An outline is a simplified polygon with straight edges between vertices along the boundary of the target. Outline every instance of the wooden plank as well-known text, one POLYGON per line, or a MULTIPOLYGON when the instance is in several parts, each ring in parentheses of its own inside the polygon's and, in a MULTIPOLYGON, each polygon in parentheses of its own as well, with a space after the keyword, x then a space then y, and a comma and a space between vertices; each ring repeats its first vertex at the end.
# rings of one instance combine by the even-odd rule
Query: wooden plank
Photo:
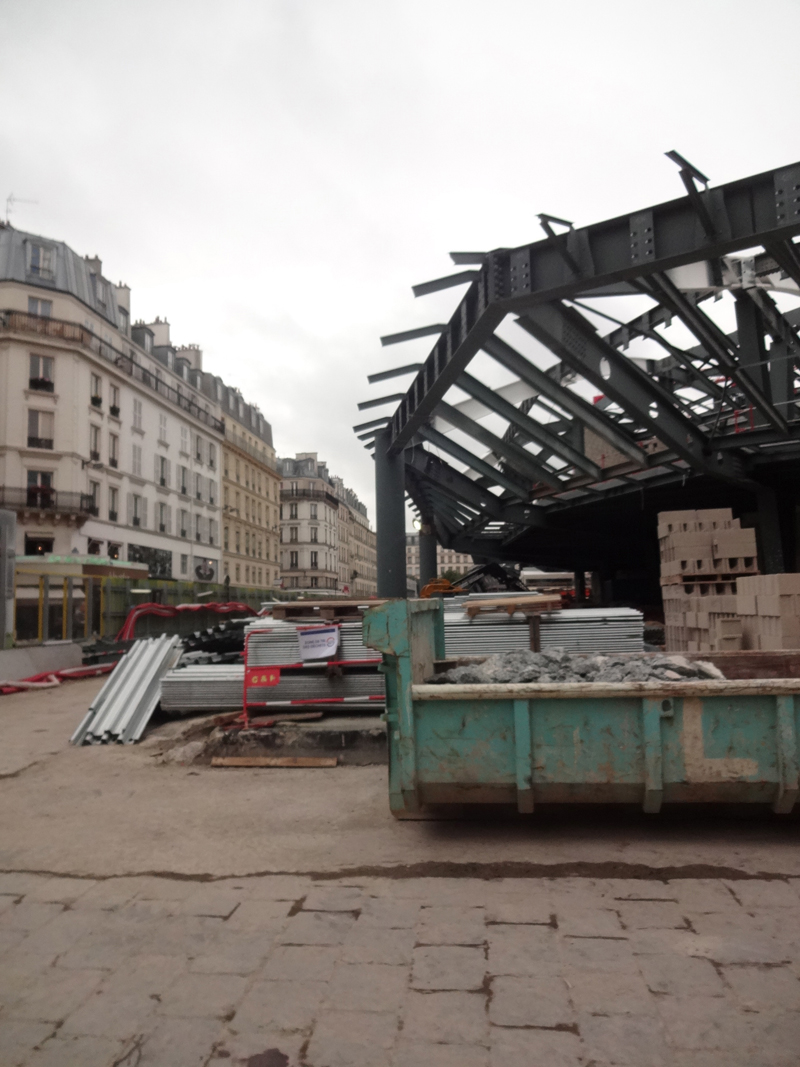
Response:
POLYGON ((479 614, 498 612, 504 612, 510 615, 518 611, 528 613, 557 610, 561 609, 561 599, 560 595, 521 594, 520 596, 513 596, 488 600, 475 601, 465 605, 466 612, 472 618, 479 614))
POLYGON ((211 765, 215 767, 250 768, 324 768, 337 766, 338 762, 337 757, 305 757, 301 756, 287 757, 273 757, 243 756, 241 757, 212 757, 211 765))

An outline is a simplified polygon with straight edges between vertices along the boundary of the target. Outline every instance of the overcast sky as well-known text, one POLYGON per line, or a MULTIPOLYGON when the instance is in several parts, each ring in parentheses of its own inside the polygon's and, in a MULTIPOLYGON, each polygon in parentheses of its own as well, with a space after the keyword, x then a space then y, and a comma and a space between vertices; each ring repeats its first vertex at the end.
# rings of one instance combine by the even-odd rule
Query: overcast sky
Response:
POLYGON ((174 344, 199 343, 208 369, 239 388, 271 421, 279 455, 316 450, 373 509, 372 461, 350 429, 374 413, 357 413, 356 401, 376 395, 365 375, 427 355, 431 340, 381 350, 379 335, 446 318, 461 289, 413 301, 410 284, 452 272, 449 250, 484 250, 539 239, 536 213, 544 211, 584 224, 683 194, 677 170, 663 152, 676 147, 717 184, 800 159, 796 62, 800 25, 799 0, 776 0, 757 8, 748 0, 575 0, 563 3, 508 0, 225 0, 0 0, 0 199, 16 194, 12 225, 66 242, 80 254, 100 255, 106 276, 131 285, 133 318, 168 317, 174 344))

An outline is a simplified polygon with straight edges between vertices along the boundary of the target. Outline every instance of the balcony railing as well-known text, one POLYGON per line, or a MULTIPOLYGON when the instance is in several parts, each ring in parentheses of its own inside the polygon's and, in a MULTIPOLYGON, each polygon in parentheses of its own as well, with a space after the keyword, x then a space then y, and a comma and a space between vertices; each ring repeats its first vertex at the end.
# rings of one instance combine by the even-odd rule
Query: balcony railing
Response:
POLYGON ((45 378, 38 377, 29 379, 29 389, 46 392, 54 392, 54 383, 52 380, 45 378))
POLYGON ((100 455, 99 451, 95 450, 90 450, 90 460, 93 462, 100 462, 100 455))
POLYGON ((225 433, 225 424, 221 419, 217 419, 194 401, 160 379, 136 362, 131 351, 124 352, 115 346, 101 339, 91 331, 77 323, 34 315, 14 310, 0 311, 0 328, 39 335, 77 343, 113 364, 123 372, 161 395, 199 421, 221 434, 225 433))
POLYGON ((109 510, 109 521, 114 522, 118 522, 118 515, 117 511, 109 510))
POLYGON ((229 423, 225 423, 225 437, 231 444, 245 452, 264 465, 278 472, 278 460, 262 453, 257 447, 250 444, 245 437, 237 433, 229 423))
POLYGON ((133 516, 132 521, 132 525, 137 527, 141 525, 141 520, 139 516, 133 516))
POLYGON ((109 457, 109 465, 111 468, 118 469, 118 461, 117 457, 109 457))
POLYGON ((53 439, 48 439, 32 436, 28 436, 27 441, 28 448, 39 448, 52 450, 54 442, 53 439))
POLYGON ((120 409, 118 405, 111 405, 109 408, 109 414, 115 418, 119 418, 120 413, 120 409))
POLYGON ((331 493, 326 491, 309 489, 281 489, 280 495, 281 501, 292 501, 305 499, 312 500, 323 500, 332 507, 338 509, 339 503, 338 499, 331 493))
POLYGON ((102 407, 102 397, 98 395, 94 395, 90 398, 92 406, 99 409, 102 407))
POLYGON ((59 491, 45 486, 12 487, 8 486, 0 486, 0 507, 17 508, 29 508, 87 515, 91 513, 92 499, 91 495, 78 492, 59 491))

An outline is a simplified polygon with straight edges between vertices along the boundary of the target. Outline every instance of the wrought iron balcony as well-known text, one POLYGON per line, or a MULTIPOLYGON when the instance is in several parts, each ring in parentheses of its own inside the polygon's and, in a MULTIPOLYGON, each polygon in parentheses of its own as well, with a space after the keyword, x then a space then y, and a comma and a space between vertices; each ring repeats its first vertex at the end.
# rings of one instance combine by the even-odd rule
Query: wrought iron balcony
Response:
POLYGON ((29 389, 44 392, 54 392, 54 383, 52 380, 45 378, 37 377, 29 379, 29 389))
POLYGON ((91 495, 78 492, 59 491, 45 486, 32 486, 22 487, 0 486, 0 507, 15 509, 30 509, 45 510, 64 513, 87 515, 91 514, 92 502, 91 495))
POLYGON ((28 448, 39 448, 52 450, 54 442, 53 439, 48 439, 31 436, 28 436, 27 441, 28 448))

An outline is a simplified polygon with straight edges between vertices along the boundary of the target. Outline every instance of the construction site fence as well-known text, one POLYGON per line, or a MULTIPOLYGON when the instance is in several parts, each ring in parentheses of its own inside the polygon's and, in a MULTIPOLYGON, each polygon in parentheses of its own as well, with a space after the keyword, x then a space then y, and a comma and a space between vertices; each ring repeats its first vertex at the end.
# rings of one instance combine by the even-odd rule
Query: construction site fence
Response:
MULTIPOLYGON (((232 585, 150 579, 135 580, 110 577, 67 577, 40 575, 36 586, 27 585, 25 598, 19 595, 22 591, 18 585, 15 603, 14 644, 40 643, 56 640, 81 641, 95 637, 113 639, 121 628, 131 608, 146 602, 154 602, 174 606, 187 603, 220 602, 240 602, 258 611, 265 600, 275 599, 275 591, 246 588, 232 585)), ((166 631, 182 635, 219 624, 221 616, 210 610, 177 615, 168 620, 154 616, 137 620, 136 637, 156 636, 166 631)))

